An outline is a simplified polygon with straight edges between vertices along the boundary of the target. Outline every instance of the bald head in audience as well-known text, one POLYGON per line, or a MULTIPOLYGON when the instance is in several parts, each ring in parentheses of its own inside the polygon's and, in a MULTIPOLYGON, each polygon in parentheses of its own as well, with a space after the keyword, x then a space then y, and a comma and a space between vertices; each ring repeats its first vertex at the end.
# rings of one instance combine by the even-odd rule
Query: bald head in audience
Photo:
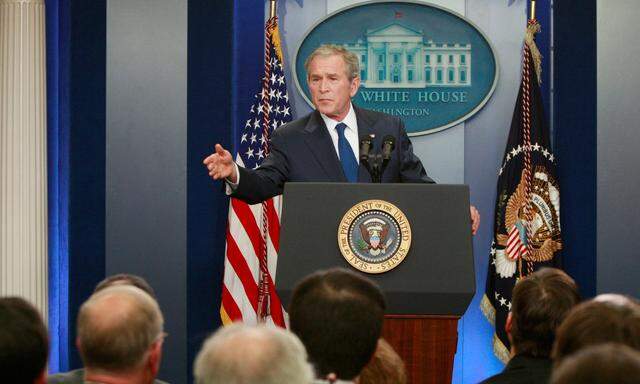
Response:
POLYGON ((311 365, 307 362, 307 355, 304 347, 297 337, 286 330, 266 328, 262 326, 252 327, 237 323, 220 329, 206 340, 195 361, 194 372, 197 384, 305 384, 310 383, 313 377, 311 365))
POLYGON ((147 384, 152 383, 159 369, 162 354, 163 332, 163 316, 156 301, 148 294, 136 287, 127 285, 119 285, 102 289, 90 297, 80 308, 77 324, 77 343, 85 368, 85 380, 97 382, 119 382, 147 384))

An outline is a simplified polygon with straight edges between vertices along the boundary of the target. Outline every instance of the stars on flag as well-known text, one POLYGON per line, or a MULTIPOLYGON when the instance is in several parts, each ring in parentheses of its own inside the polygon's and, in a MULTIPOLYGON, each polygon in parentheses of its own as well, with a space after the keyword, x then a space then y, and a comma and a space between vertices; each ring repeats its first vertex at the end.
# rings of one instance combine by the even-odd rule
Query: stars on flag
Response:
POLYGON ((511 302, 507 300, 504 296, 500 295, 498 292, 494 292, 495 300, 496 298, 496 303, 499 303, 501 307, 502 306, 507 307, 508 311, 510 311, 512 306, 511 302))
POLYGON ((248 118, 245 122, 241 133, 238 154, 247 169, 254 169, 258 167, 267 155, 268 151, 264 146, 273 131, 283 124, 288 122, 292 119, 287 90, 283 65, 277 58, 273 50, 272 57, 269 63, 271 72, 268 77, 263 77, 263 81, 268 81, 268 89, 264 88, 255 94, 254 101, 250 108, 248 118))
POLYGON ((498 171, 498 176, 501 176, 507 164, 518 156, 524 153, 527 149, 532 152, 537 152, 553 163, 555 162, 555 157, 552 152, 544 147, 538 143, 527 146, 518 145, 518 147, 515 147, 508 151, 504 162, 498 171))

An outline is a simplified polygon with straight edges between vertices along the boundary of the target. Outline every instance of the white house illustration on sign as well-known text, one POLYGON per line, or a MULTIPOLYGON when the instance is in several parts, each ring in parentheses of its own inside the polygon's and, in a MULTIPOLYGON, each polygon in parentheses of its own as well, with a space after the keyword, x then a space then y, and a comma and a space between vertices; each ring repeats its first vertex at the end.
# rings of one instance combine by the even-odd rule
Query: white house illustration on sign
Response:
POLYGON ((360 62, 362 86, 370 88, 423 88, 427 86, 465 87, 471 86, 471 44, 449 43, 436 43, 431 40, 425 41, 423 32, 398 23, 393 23, 383 27, 366 31, 366 41, 359 39, 356 43, 343 45, 358 56, 360 62))

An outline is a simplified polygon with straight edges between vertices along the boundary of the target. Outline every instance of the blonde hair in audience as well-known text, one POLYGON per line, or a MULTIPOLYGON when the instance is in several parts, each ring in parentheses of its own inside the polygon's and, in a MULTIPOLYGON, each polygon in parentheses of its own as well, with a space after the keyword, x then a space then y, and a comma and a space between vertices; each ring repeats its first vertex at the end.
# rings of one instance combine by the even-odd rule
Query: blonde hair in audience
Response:
POLYGON ((358 377, 357 384, 407 384, 407 376, 404 363, 400 357, 389 343, 380 337, 376 350, 372 359, 366 367, 362 371, 358 377))

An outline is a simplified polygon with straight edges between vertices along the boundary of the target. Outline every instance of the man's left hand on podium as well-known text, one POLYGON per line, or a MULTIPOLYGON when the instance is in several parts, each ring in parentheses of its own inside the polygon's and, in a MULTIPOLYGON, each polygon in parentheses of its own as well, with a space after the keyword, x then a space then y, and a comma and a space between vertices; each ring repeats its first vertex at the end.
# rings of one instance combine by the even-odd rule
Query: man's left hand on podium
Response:
POLYGON ((480 223, 480 215, 478 211, 475 206, 471 205, 470 207, 470 211, 471 225, 472 235, 475 235, 479 227, 480 223))

